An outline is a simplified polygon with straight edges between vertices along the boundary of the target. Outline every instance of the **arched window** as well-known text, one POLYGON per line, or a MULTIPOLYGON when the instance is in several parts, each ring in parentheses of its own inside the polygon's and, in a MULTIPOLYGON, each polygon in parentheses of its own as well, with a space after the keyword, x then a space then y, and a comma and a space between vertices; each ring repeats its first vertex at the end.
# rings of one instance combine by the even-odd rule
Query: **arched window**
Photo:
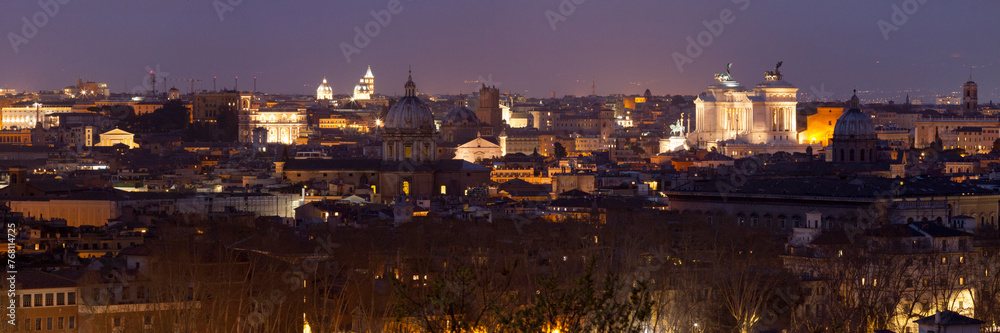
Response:
POLYGON ((854 160, 855 162, 855 151, 852 147, 849 151, 849 161, 853 162, 854 160))

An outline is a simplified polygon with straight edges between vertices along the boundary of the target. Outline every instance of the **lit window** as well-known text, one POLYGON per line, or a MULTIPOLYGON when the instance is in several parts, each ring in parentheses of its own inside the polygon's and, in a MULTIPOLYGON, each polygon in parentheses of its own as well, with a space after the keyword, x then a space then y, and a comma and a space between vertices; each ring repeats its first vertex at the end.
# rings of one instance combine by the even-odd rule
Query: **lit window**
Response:
POLYGON ((440 194, 445 195, 446 195, 446 187, 445 185, 441 185, 440 188, 440 194))
POLYGON ((411 158, 412 156, 412 150, 411 146, 406 146, 404 149, 404 157, 407 158, 411 158))
POLYGON ((410 185, 408 181, 405 181, 402 183, 403 187, 403 194, 405 195, 409 195, 410 189, 410 185))

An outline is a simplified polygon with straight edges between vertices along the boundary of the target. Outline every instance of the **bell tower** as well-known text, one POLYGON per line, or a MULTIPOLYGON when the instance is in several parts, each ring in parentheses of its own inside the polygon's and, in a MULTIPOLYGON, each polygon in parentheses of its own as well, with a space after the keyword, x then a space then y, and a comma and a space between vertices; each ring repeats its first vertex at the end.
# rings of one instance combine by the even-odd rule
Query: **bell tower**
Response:
POLYGON ((496 135, 503 129, 502 116, 500 106, 500 95, 499 90, 494 86, 489 88, 484 83, 479 92, 479 106, 476 111, 476 115, 481 121, 487 123, 492 130, 492 133, 488 133, 489 136, 496 135))
POLYGON ((965 113, 976 111, 978 107, 978 86, 973 80, 970 72, 969 80, 963 85, 962 111, 965 113))

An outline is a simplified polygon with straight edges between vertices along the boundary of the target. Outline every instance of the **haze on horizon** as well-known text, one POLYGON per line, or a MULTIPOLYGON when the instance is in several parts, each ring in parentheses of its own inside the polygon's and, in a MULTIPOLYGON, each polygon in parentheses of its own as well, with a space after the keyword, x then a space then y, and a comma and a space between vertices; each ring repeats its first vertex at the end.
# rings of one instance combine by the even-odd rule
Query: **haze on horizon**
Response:
MULTIPOLYGON (((979 85, 980 103, 1000 102, 1000 31, 994 23, 1000 3, 988 1, 947 1, 909 0, 820 2, 737 0, 713 1, 592 0, 494 1, 402 1, 384 25, 370 14, 389 12, 391 1, 298 1, 294 3, 244 0, 94 1, 50 0, 64 2, 26 43, 12 43, 11 33, 23 37, 24 19, 31 20, 44 9, 37 1, 9 1, 0 6, 0 31, 6 38, 0 49, 0 87, 29 91, 60 88, 75 83, 77 78, 108 83, 113 92, 124 92, 138 85, 151 67, 170 79, 201 79, 195 89, 212 89, 212 76, 218 76, 218 87, 232 88, 234 76, 241 76, 240 89, 249 90, 256 75, 260 92, 312 94, 325 76, 337 93, 348 94, 370 64, 376 77, 376 93, 391 95, 400 94, 410 65, 420 92, 435 94, 470 93, 486 78, 503 90, 538 97, 590 94, 593 79, 597 94, 640 94, 647 88, 654 94, 696 94, 712 83, 712 74, 725 71, 726 63, 733 62, 733 77, 747 87, 763 81, 763 73, 782 60, 785 79, 805 92, 819 93, 833 99, 845 99, 855 87, 866 93, 865 99, 892 98, 902 103, 902 96, 893 93, 910 89, 912 96, 932 96, 958 91, 970 74, 979 85), (717 35, 680 71, 672 55, 689 55, 689 38, 716 28, 717 35), (372 21, 379 25, 378 33, 347 62, 342 43, 355 46, 356 27, 362 30, 372 21), (720 29, 710 23, 721 16, 731 20, 720 29), (884 34, 878 22, 900 23, 884 34), (903 21, 893 6, 909 9, 903 21)), ((188 92, 188 82, 172 81, 167 84, 188 92)))

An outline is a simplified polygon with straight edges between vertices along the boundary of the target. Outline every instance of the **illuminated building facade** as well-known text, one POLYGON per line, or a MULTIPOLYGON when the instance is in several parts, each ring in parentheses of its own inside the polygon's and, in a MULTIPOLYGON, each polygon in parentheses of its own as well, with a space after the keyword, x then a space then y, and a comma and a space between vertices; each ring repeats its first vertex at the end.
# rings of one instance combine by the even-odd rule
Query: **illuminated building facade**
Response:
POLYGON ((228 110, 238 111, 236 112, 246 111, 252 108, 253 95, 248 93, 243 93, 236 91, 222 91, 218 92, 200 93, 195 95, 191 113, 191 122, 216 122, 221 112, 228 110))
POLYGON ((69 86, 63 89, 64 94, 77 99, 102 99, 110 96, 110 90, 106 83, 96 83, 91 81, 83 82, 82 79, 78 79, 76 86, 69 86))
POLYGON ((807 117, 807 123, 806 130, 798 133, 799 143, 806 144, 816 144, 822 146, 826 146, 829 140, 833 135, 834 126, 839 118, 844 114, 845 109, 842 107, 817 107, 817 113, 807 117))
POLYGON ((260 109, 251 109, 244 112, 240 120, 240 141, 247 143, 253 142, 253 130, 257 128, 263 128, 267 130, 267 143, 274 143, 290 145, 296 144, 296 140, 300 134, 307 126, 307 110, 303 108, 264 108, 260 109))
MULTIPOLYGON (((545 131, 512 129, 503 131, 498 137, 498 142, 502 150, 501 154, 504 155, 521 153, 527 155, 531 155, 536 152, 543 156, 551 156, 555 155, 554 148, 556 141, 556 136, 553 132, 545 131)), ((568 152, 572 148, 568 145, 564 145, 568 152)))
POLYGON ((318 100, 333 100, 333 91, 326 78, 324 78, 322 82, 317 89, 316 98, 318 100))
POLYGON ((334 114, 327 118, 323 118, 319 119, 319 129, 332 129, 349 130, 361 133, 368 133, 370 130, 370 126, 363 118, 356 115, 342 115, 334 114))
POLYGON ((134 104, 133 107, 136 115, 140 115, 152 113, 156 110, 162 108, 164 104, 159 102, 140 102, 134 104))
POLYGON ((373 98, 375 92, 374 89, 374 77, 371 68, 369 66, 365 75, 361 79, 358 85, 356 85, 354 90, 353 97, 354 100, 368 100, 373 98))
POLYGON ((14 298, 10 300, 10 304, 18 309, 16 321, 16 326, 10 326, 12 331, 39 331, 78 332, 80 322, 78 315, 78 304, 81 300, 77 282, 57 275, 34 270, 25 270, 17 274, 16 286, 11 287, 14 298), (20 326, 20 330, 15 328, 20 326))
POLYGON ((21 130, 0 130, 0 144, 5 145, 31 145, 31 134, 32 130, 28 129, 21 130))
MULTIPOLYGON (((967 130, 965 134, 960 135, 955 131, 960 128, 975 128, 988 129, 992 131, 999 127, 998 117, 936 117, 919 119, 914 122, 914 148, 925 148, 930 146, 934 142, 937 137, 941 137, 944 149, 949 149, 967 144, 976 146, 980 145, 987 146, 986 150, 990 149, 992 145, 992 141, 987 142, 973 136, 967 130), (963 140, 961 143, 955 140, 963 140)), ((996 135, 988 131, 982 133, 986 135, 996 135)), ((966 152, 972 152, 970 149, 966 152)))
POLYGON ((455 159, 461 159, 469 162, 476 163, 485 159, 490 159, 502 157, 500 145, 480 137, 474 139, 461 145, 456 148, 455 159))
POLYGON ((42 122, 44 128, 48 128, 49 124, 44 120, 51 115, 61 113, 68 113, 73 112, 73 102, 57 102, 46 103, 26 102, 21 102, 10 105, 12 106, 2 108, 2 125, 3 129, 19 129, 34 128, 38 122, 42 122))
POLYGON ((688 142, 703 148, 717 147, 720 142, 734 140, 731 142, 761 145, 797 145, 796 117, 797 95, 798 88, 783 80, 782 76, 776 67, 774 72, 768 71, 765 76, 766 81, 755 86, 753 90, 748 90, 733 79, 729 73, 716 75, 717 83, 709 86, 706 92, 701 93, 695 101, 696 107, 695 130, 688 135, 688 142))
POLYGON ((998 139, 998 133, 1000 129, 996 125, 989 127, 979 127, 975 126, 959 127, 949 132, 938 134, 942 141, 942 148, 947 149, 961 149, 970 154, 984 154, 989 153, 992 149, 994 141, 998 139))
POLYGON ((181 95, 180 90, 175 87, 172 87, 172 88, 168 90, 168 100, 179 100, 181 95))
POLYGON ((382 122, 382 159, 347 159, 299 158, 275 162, 276 174, 288 181, 294 182, 311 181, 334 181, 352 185, 357 194, 371 195, 373 202, 400 202, 401 196, 424 198, 435 195, 462 195, 471 187, 482 186, 489 182, 490 169, 461 160, 455 159, 439 159, 437 147, 437 131, 430 108, 417 97, 416 86, 411 77, 405 85, 405 96, 395 103, 386 114, 382 122))
POLYGON ((601 139, 607 139, 615 130, 616 119, 614 117, 614 111, 610 109, 605 109, 598 112, 591 112, 582 114, 570 115, 563 115, 557 118, 553 124, 553 130, 567 134, 573 133, 591 135, 600 135, 601 139))
POLYGON ((383 160, 398 162, 404 161, 432 162, 437 160, 436 137, 437 133, 432 113, 427 105, 416 96, 416 87, 411 76, 405 86, 405 96, 395 103, 386 115, 384 123, 383 144, 383 160))
POLYGON ((134 134, 133 134, 117 128, 110 131, 100 134, 100 140, 97 146, 106 147, 110 147, 119 144, 123 144, 127 146, 131 149, 138 148, 139 146, 134 140, 134 134))

